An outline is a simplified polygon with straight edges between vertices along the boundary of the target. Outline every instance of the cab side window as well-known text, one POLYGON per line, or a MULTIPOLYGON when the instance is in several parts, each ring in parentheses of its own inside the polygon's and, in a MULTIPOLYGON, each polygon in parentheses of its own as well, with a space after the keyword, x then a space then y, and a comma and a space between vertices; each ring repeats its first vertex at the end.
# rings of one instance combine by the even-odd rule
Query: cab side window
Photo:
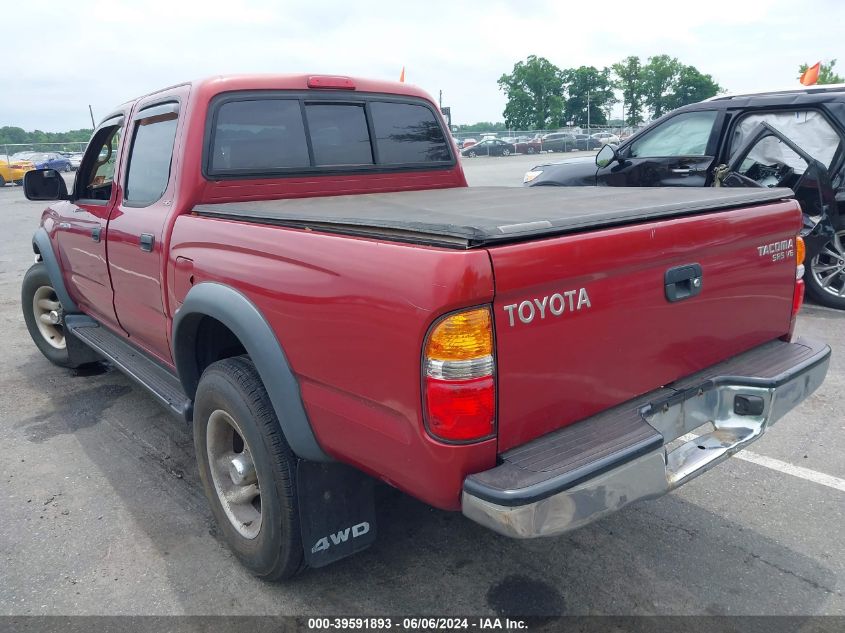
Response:
MULTIPOLYGON (((155 202, 161 198, 168 186, 178 115, 173 110, 176 104, 172 104, 168 112, 142 118, 136 122, 128 163, 124 200, 132 206, 146 206, 155 202)), ((154 106, 150 110, 160 111, 154 106)))
POLYGON ((635 157, 705 156, 708 144, 717 116, 717 111, 699 111, 680 114, 668 120, 632 143, 629 149, 629 157, 635 157))
POLYGON ((88 147, 77 175, 77 198, 87 200, 104 202, 110 200, 112 192, 117 154, 120 146, 120 140, 123 128, 119 126, 109 126, 98 130, 88 147))

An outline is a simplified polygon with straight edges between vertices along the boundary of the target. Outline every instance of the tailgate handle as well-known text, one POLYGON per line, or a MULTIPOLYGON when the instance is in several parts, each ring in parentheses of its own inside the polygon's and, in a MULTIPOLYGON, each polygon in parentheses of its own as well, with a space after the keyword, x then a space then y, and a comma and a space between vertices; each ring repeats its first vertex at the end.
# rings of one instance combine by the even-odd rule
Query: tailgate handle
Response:
POLYGON ((703 285, 702 270, 700 264, 694 263, 675 267, 667 270, 664 276, 665 295, 668 302, 677 302, 698 295, 701 291, 703 285))

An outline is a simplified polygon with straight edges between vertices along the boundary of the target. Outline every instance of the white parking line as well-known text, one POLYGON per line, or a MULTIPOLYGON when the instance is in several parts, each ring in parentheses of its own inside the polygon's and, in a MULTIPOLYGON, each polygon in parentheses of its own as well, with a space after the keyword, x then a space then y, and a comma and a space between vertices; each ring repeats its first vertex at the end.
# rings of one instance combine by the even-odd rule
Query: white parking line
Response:
MULTIPOLYGON (((746 450, 742 450, 732 456, 733 457, 769 468, 773 470, 787 474, 810 481, 814 483, 845 492, 845 480, 823 473, 791 464, 787 462, 753 453, 746 450)), ((677 438, 685 442, 697 439, 696 435, 689 433, 677 438)))

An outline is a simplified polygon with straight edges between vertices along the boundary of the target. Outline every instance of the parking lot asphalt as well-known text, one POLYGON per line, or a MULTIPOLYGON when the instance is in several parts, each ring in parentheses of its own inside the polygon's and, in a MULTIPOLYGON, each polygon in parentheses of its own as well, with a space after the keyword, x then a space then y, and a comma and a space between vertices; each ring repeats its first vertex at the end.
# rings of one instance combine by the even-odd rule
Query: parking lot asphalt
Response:
MULTIPOLYGON (((371 549, 321 570, 309 570, 287 584, 266 584, 246 573, 219 540, 197 476, 190 432, 114 368, 74 371, 54 367, 41 356, 27 334, 20 311, 20 282, 33 258, 29 242, 44 205, 26 201, 19 186, 0 189, 3 242, 0 248, 0 441, 0 614, 188 614, 397 615, 710 614, 845 614, 845 491, 832 486, 845 477, 845 313, 818 306, 804 306, 798 331, 827 340, 835 351, 826 383, 752 448, 753 454, 774 459, 764 465, 734 458, 668 496, 629 508, 561 538, 517 541, 495 535, 457 514, 436 510, 384 486, 378 490, 378 540, 371 549), (785 464, 830 477, 796 476, 778 464, 785 464)), ((470 184, 520 184, 523 172, 541 159, 533 157, 463 159, 470 184)))

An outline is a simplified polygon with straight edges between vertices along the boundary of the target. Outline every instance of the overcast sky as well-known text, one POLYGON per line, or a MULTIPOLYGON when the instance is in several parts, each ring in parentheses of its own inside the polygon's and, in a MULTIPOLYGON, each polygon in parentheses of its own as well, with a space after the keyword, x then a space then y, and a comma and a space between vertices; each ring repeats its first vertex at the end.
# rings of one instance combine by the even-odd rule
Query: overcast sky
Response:
POLYGON ((769 89, 797 85, 797 66, 840 56, 840 72, 845 72, 845 1, 711 0, 700 2, 634 0, 574 3, 561 0, 383 2, 316 0, 309 2, 219 0, 65 0, 55 3, 25 1, 11 3, 4 9, 3 63, 0 69, 0 124, 55 132, 89 126, 88 103, 98 118, 119 103, 164 86, 207 75, 249 72, 309 72, 397 79, 404 64, 407 81, 421 86, 436 98, 442 89, 444 105, 451 105, 454 123, 501 120, 505 100, 496 80, 530 53, 546 57, 561 68, 583 65, 606 66, 632 54, 643 58, 664 52, 711 75, 731 92, 769 89))

